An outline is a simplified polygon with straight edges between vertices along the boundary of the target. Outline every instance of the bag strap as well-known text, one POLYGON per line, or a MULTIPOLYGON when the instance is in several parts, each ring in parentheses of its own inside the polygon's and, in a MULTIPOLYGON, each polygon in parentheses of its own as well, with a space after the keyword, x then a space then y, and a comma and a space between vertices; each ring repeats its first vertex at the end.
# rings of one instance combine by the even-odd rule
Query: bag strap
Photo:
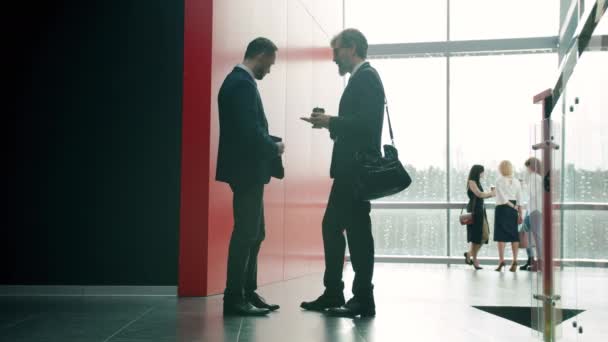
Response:
POLYGON ((385 104, 385 109, 388 121, 389 131, 391 142, 392 145, 395 146, 394 140, 394 136, 391 123, 388 105, 386 97, 385 96, 384 106, 385 104))
POLYGON ((382 83, 380 77, 375 69, 372 69, 377 78, 381 85, 384 95, 385 93, 384 104, 385 110, 388 121, 389 129, 389 133, 391 141, 392 146, 395 147, 393 130, 392 129, 392 125, 391 123, 389 111, 388 104, 386 96, 386 92, 382 83))
MULTIPOLYGON (((474 211, 475 206, 477 198, 477 197, 474 193, 474 197, 472 201, 473 203, 471 210, 472 209, 471 213, 475 212, 474 211)), ((468 204, 466 205, 462 208, 460 213, 462 214, 463 211, 465 207, 467 207, 468 204)), ((468 189, 468 185, 467 183, 467 187, 468 189)))
POLYGON ((474 194, 473 204, 471 209, 473 210, 471 211, 473 214, 476 204, 477 196, 474 194))

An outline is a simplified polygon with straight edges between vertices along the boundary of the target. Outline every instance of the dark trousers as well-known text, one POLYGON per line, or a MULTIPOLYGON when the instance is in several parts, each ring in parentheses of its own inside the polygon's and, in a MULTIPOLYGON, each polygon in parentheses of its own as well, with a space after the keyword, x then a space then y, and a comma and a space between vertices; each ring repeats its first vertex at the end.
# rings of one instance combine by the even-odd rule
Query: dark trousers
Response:
POLYGON ((257 290, 257 259, 261 244, 265 237, 265 230, 263 200, 264 184, 256 184, 254 185, 230 185, 233 192, 233 206, 234 226, 230 241, 227 268, 227 281, 224 296, 224 301, 242 301, 244 294, 257 290))
POLYGON ((344 286, 342 279, 346 243, 344 231, 346 231, 352 266, 355 273, 352 291, 355 297, 363 299, 373 296, 373 288, 372 281, 374 262, 374 242, 371 229, 370 208, 370 202, 357 200, 353 196, 352 186, 347 182, 342 182, 335 180, 332 186, 322 225, 325 260, 324 284, 328 293, 342 293, 344 286))

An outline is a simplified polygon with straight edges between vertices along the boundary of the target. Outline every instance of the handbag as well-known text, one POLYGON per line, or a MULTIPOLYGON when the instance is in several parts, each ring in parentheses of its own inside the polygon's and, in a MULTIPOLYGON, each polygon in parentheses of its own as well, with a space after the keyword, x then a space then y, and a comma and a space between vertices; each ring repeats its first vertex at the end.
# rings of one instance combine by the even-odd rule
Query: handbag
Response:
POLYGON ((465 214, 462 213, 465 207, 469 205, 465 205, 461 210, 459 217, 459 221, 461 225, 470 225, 474 223, 474 215, 473 213, 475 206, 477 196, 473 200, 473 204, 471 208, 471 212, 463 213, 465 214))
POLYGON ((403 166, 398 157, 398 152, 394 142, 394 137, 387 103, 385 98, 385 107, 388 120, 389 130, 391 141, 391 145, 383 145, 384 156, 378 153, 358 152, 355 155, 355 172, 354 185, 355 197, 361 200, 367 201, 376 199, 395 194, 404 190, 410 186, 412 179, 403 166))
POLYGON ((519 248, 520 248, 524 249, 529 247, 529 233, 530 229, 529 225, 530 219, 529 215, 526 215, 526 216, 523 220, 521 227, 521 228, 518 233, 519 235, 519 248))
POLYGON ((528 232, 524 231, 525 230, 520 230, 519 233, 519 248, 526 249, 524 248, 528 248, 529 244, 529 239, 528 232))

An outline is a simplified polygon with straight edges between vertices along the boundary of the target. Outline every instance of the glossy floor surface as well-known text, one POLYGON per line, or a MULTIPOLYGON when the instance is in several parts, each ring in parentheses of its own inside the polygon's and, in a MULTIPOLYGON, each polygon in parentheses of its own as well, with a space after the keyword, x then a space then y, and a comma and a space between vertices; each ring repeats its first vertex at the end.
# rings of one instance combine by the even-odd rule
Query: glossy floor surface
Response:
MULTIPOLYGON (((280 304, 282 309, 266 317, 258 318, 222 317, 222 296, 202 298, 178 298, 170 296, 0 296, 0 341, 21 342, 69 342, 110 341, 114 342, 223 341, 261 341, 265 342, 330 341, 541 341, 540 337, 527 327, 475 308, 472 306, 530 306, 532 302, 530 295, 531 277, 528 272, 494 272, 489 265, 477 272, 466 266, 396 264, 377 264, 375 276, 377 316, 371 319, 328 318, 319 313, 302 311, 299 307, 300 301, 315 298, 322 290, 322 274, 317 274, 263 287, 259 291, 268 301, 280 304)), ((560 341, 608 341, 608 269, 580 268, 562 271, 559 290, 563 297, 563 308, 586 310, 579 315, 564 322, 558 330, 560 341), (572 326, 574 321, 584 328, 582 335, 572 326)), ((349 284, 353 275, 348 264, 345 279, 349 284)))

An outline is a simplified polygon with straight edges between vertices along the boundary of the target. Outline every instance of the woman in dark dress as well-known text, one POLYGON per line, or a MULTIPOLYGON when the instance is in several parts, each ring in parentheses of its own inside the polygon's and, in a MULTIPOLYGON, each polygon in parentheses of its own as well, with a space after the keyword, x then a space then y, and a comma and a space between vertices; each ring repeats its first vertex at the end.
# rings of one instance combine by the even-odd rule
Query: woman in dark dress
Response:
POLYGON ((484 167, 481 165, 474 165, 470 171, 467 183, 467 195, 469 199, 467 207, 467 212, 473 212, 473 224, 467 225, 467 240, 470 244, 469 251, 464 253, 465 263, 473 265, 475 269, 483 269, 479 265, 477 256, 482 244, 487 244, 489 239, 489 232, 486 213, 483 199, 495 196, 495 189, 485 193, 480 181, 484 174, 484 167), (484 227, 486 233, 484 237, 484 227))

